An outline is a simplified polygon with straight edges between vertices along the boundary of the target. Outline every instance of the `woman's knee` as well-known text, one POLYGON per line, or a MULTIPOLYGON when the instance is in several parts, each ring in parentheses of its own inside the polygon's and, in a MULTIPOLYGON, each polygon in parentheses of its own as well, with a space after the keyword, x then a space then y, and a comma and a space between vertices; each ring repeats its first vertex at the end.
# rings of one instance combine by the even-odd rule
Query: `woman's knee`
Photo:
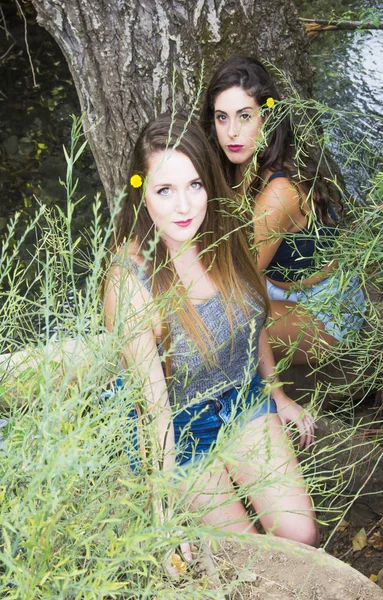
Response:
POLYGON ((305 524, 300 531, 294 530, 293 536, 289 539, 315 547, 319 547, 319 531, 316 523, 312 520, 305 524))
POLYGON ((289 519, 289 515, 286 515, 285 523, 281 524, 274 528, 270 527, 269 532, 274 534, 274 535, 315 547, 319 547, 319 532, 317 524, 314 518, 303 516, 298 519, 289 519))

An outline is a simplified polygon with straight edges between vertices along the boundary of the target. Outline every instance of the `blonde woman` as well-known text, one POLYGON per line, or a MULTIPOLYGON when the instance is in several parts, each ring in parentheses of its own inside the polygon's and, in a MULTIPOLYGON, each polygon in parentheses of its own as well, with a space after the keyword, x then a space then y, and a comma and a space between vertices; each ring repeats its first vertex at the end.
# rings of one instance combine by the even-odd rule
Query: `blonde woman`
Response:
POLYGON ((200 492, 193 499, 194 507, 204 507, 204 520, 225 530, 256 533, 255 525, 239 498, 235 486, 245 486, 266 532, 314 545, 318 544, 318 533, 311 501, 290 443, 282 425, 293 420, 299 429, 302 448, 312 444, 315 425, 311 416, 284 394, 282 387, 275 387, 270 398, 264 393, 263 379, 275 380, 273 357, 263 325, 269 308, 266 291, 243 234, 234 219, 220 210, 222 200, 229 193, 218 163, 200 127, 194 122, 162 115, 145 127, 133 150, 130 171, 130 184, 119 214, 113 248, 114 255, 106 278, 104 306, 108 328, 122 327, 126 342, 121 359, 126 367, 133 365, 142 382, 149 412, 157 424, 158 442, 163 451, 163 466, 170 469, 176 461, 182 468, 189 468, 214 446, 219 432, 225 427, 230 437, 230 423, 244 424, 240 440, 232 449, 232 465, 219 460, 213 472, 205 473, 200 492), (277 482, 257 493, 257 477, 267 477, 267 473, 281 475, 277 482), (155 311, 156 301, 161 305, 161 311, 155 311), (242 398, 242 390, 246 386, 247 394, 242 398))

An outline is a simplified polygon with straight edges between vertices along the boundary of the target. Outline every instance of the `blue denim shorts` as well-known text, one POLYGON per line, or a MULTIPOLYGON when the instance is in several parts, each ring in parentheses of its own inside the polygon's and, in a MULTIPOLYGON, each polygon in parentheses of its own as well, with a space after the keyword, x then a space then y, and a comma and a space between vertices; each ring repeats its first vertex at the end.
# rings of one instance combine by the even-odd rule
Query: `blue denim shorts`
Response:
POLYGON ((246 394, 241 397, 238 389, 232 388, 215 399, 191 405, 177 413, 173 419, 177 452, 176 460, 179 465, 184 465, 190 461, 194 461, 210 451, 216 443, 219 432, 224 425, 229 430, 231 424, 237 422, 241 415, 245 424, 263 415, 270 413, 277 413, 277 408, 274 399, 264 397, 264 388, 258 373, 251 381, 246 394))
MULTIPOLYGON (((245 394, 240 394, 240 390, 236 388, 231 388, 218 397, 195 404, 176 412, 173 419, 176 449, 176 461, 178 465, 185 465, 190 462, 196 461, 214 447, 220 430, 224 426, 229 432, 231 424, 238 423, 241 416, 244 424, 270 413, 277 413, 277 408, 274 400, 265 396, 264 387, 258 374, 251 381, 245 394)), ((130 444, 125 449, 128 455, 131 467, 134 472, 140 471, 141 459, 139 448, 139 439, 136 410, 132 409, 127 416, 133 426, 129 428, 130 444)), ((123 382, 121 378, 117 378, 113 391, 104 393, 101 397, 104 401, 123 389, 123 382)))
POLYGON ((346 283, 342 282, 337 272, 315 285, 294 291, 282 289, 266 279, 268 296, 270 300, 286 300, 300 304, 324 324, 325 331, 339 341, 346 341, 351 340, 355 333, 363 327, 366 308, 364 295, 358 283, 354 278, 346 283))

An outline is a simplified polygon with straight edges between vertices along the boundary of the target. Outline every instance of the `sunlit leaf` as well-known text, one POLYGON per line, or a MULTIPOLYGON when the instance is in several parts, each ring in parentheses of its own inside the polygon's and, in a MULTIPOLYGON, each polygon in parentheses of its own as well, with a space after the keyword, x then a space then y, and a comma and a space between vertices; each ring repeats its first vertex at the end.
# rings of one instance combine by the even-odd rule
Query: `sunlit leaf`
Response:
POLYGON ((356 552, 363 549, 363 548, 367 546, 368 543, 366 531, 363 527, 354 537, 352 541, 353 552, 356 552))
POLYGON ((383 539, 381 535, 380 531, 378 531, 373 533, 369 541, 369 542, 376 550, 383 551, 383 539))
POLYGON ((348 527, 349 523, 344 518, 341 523, 340 523, 336 529, 337 531, 342 532, 348 527))

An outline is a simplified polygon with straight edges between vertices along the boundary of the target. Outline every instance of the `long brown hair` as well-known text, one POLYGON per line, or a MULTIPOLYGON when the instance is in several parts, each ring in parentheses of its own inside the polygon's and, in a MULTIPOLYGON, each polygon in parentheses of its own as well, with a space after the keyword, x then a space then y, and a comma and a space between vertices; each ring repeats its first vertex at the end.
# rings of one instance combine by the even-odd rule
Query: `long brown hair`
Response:
MULTIPOLYGON (((140 175, 144 181, 148 174, 148 161, 151 154, 168 149, 178 150, 189 158, 196 170, 207 193, 207 213, 198 233, 199 259, 221 294, 230 323, 235 319, 235 313, 232 307, 234 297, 246 311, 244 295, 249 295, 268 313, 269 303, 264 284, 248 246, 243 226, 229 210, 223 209, 223 201, 232 198, 232 193, 226 182, 217 158, 198 123, 180 115, 162 114, 144 128, 133 149, 129 171, 129 180, 134 175, 140 175)), ((197 345, 201 352, 207 352, 208 333, 197 312, 188 298, 170 258, 166 245, 156 234, 152 219, 144 206, 142 197, 145 186, 137 188, 128 185, 126 196, 122 200, 120 211, 117 217, 115 236, 111 249, 115 254, 127 240, 133 241, 141 256, 152 255, 153 261, 144 265, 151 279, 154 297, 173 290, 175 298, 172 306, 176 308, 180 323, 197 345)))
MULTIPOLYGON (((312 199, 315 211, 324 223, 330 223, 329 209, 332 200, 341 204, 340 196, 338 188, 329 182, 329 174, 324 166, 316 161, 307 147, 304 148, 304 163, 296 158, 298 141, 295 137, 290 115, 286 114, 283 118, 279 118, 273 123, 273 111, 268 115, 268 125, 270 130, 267 136, 266 143, 257 154, 257 172, 252 174, 252 180, 249 190, 257 194, 264 184, 264 176, 267 171, 283 171, 287 176, 294 186, 299 186, 299 190, 312 199)), ((215 127, 214 114, 214 106, 217 96, 222 92, 233 87, 239 87, 252 97, 260 107, 265 107, 267 99, 271 97, 276 101, 280 100, 280 96, 268 71, 260 61, 254 58, 238 56, 233 56, 219 66, 212 76, 205 93, 200 119, 201 125, 221 161, 228 184, 233 187, 236 166, 231 163, 219 145, 215 127)))

